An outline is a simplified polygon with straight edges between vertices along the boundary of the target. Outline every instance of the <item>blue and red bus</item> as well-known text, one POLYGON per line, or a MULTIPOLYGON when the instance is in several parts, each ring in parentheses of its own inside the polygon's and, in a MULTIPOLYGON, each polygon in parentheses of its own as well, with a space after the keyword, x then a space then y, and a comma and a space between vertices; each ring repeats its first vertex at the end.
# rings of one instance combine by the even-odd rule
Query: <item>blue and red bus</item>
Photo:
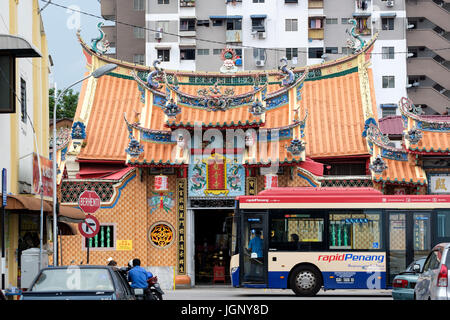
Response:
POLYGON ((373 188, 273 188, 261 192, 255 196, 241 196, 237 198, 232 229, 232 255, 230 263, 230 271, 233 287, 292 289, 298 295, 310 296, 316 294, 321 289, 390 289, 394 276, 405 270, 408 264, 419 257, 426 256, 435 243, 450 241, 450 195, 384 195, 373 188), (261 249, 259 253, 253 252, 250 243, 254 237, 258 237, 261 249))

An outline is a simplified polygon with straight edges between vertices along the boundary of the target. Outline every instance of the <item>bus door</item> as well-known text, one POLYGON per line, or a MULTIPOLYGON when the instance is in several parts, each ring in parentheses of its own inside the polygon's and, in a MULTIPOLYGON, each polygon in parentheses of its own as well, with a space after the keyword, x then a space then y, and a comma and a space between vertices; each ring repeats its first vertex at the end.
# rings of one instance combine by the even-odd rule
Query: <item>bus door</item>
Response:
POLYGON ((243 286, 250 286, 255 285, 263 288, 267 283, 268 279, 268 261, 267 257, 268 239, 268 213, 247 213, 243 212, 241 216, 241 230, 240 253, 240 284, 243 286))

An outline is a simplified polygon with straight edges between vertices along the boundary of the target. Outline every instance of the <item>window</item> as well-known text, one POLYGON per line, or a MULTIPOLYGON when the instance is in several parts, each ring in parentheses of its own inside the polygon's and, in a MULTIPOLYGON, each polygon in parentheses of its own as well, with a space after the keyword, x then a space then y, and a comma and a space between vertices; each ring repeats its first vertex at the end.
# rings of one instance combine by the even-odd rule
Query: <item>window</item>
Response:
POLYGON ((226 29, 227 30, 242 30, 242 20, 240 19, 229 19, 231 20, 227 20, 226 29))
POLYGON ((321 58, 324 52, 323 48, 309 48, 308 51, 308 57, 311 58, 321 58))
POLYGON ((26 82, 25 80, 21 78, 21 102, 20 100, 21 106, 21 119, 23 123, 27 123, 27 101, 26 86, 26 82))
POLYGON ((264 24, 265 18, 252 18, 252 31, 258 31, 263 32, 265 31, 265 27, 264 24))
POLYGON ((397 107, 396 106, 394 107, 390 107, 392 108, 386 107, 382 108, 382 117, 392 116, 396 115, 396 111, 397 107))
POLYGON ((285 0, 285 3, 298 3, 298 0, 285 0))
POLYGON ((437 232, 437 237, 442 238, 450 237, 450 210, 445 210, 447 211, 439 211, 437 214, 437 226, 436 228, 437 232))
POLYGON ((288 60, 292 60, 294 58, 298 58, 298 49, 296 48, 286 48, 286 57, 288 60))
POLYGON ((197 54, 200 55, 209 55, 209 49, 197 49, 197 54))
POLYGON ((180 19, 180 31, 195 31, 195 27, 196 23, 195 19, 180 19))
POLYGON ((115 239, 114 234, 114 225, 100 225, 100 229, 98 233, 95 237, 89 238, 85 238, 84 243, 85 247, 94 248, 113 248, 115 247, 114 242, 115 239))
POLYGON ((213 22, 213 26, 222 26, 223 24, 223 19, 214 19, 213 22))
POLYGON ((341 24, 351 24, 349 22, 350 18, 341 18, 341 24))
POLYGON ((319 243, 323 242, 324 236, 324 219, 308 213, 294 214, 290 214, 279 215, 281 214, 274 215, 270 223, 270 229, 269 248, 281 250, 307 250, 310 246, 311 243, 319 243))
POLYGON ((163 32, 168 32, 169 28, 169 21, 157 21, 156 23, 156 27, 159 32, 161 30, 163 32))
POLYGON ((265 49, 263 48, 254 48, 253 51, 253 55, 255 60, 260 60, 264 61, 265 59, 265 49))
POLYGON ((264 0, 253 0, 253 3, 263 3, 266 1, 264 0))
POLYGON ((285 31, 298 31, 298 19, 286 19, 285 22, 285 31))
POLYGON ((382 30, 394 30, 394 18, 382 18, 382 30))
POLYGON ((338 54, 338 47, 327 47, 325 51, 325 53, 330 54, 338 54))
POLYGON ((336 18, 328 18, 325 20, 326 24, 338 24, 338 19, 336 18))
POLYGON ((394 59, 394 47, 382 47, 382 59, 394 59))
POLYGON ((213 55, 221 55, 223 49, 213 49, 213 55))
POLYGON ((16 100, 14 96, 14 89, 13 91, 15 80, 15 58, 12 56, 0 56, 0 109, 0 113, 16 113, 16 100))
POLYGON ((323 20, 320 18, 310 18, 309 21, 309 28, 312 29, 322 29, 323 27, 323 20))
POLYGON ((395 88, 395 76, 383 76, 382 79, 382 88, 395 88))
POLYGON ((134 5, 133 7, 135 11, 144 11, 145 9, 145 0, 134 0, 134 5))
POLYGON ((144 39, 145 37, 145 29, 140 27, 134 27, 133 29, 134 37, 137 39, 144 39))
POLYGON ((169 4, 169 0, 158 0, 158 4, 169 4))
POLYGON ((195 60, 195 49, 180 49, 180 59, 183 60, 195 60))
POLYGON ((441 254, 439 250, 433 250, 435 251, 431 252, 426 261, 424 265, 423 272, 425 272, 429 270, 435 270, 439 268, 440 264, 440 260, 441 254))
POLYGON ((169 62, 170 60, 170 50, 168 49, 158 49, 157 51, 157 55, 159 59, 163 62, 169 62))
POLYGON ((145 55, 143 54, 135 54, 133 58, 133 61, 134 63, 144 65, 145 63, 145 55))
POLYGON ((197 20, 197 26, 202 26, 209 27, 210 25, 210 21, 208 20, 197 20))
POLYGON ((352 53, 352 49, 348 47, 342 47, 342 54, 347 55, 353 54, 352 53))
POLYGON ((330 213, 329 218, 329 249, 344 249, 367 250, 381 249, 381 215, 377 212, 353 210, 351 211, 338 211, 330 213))

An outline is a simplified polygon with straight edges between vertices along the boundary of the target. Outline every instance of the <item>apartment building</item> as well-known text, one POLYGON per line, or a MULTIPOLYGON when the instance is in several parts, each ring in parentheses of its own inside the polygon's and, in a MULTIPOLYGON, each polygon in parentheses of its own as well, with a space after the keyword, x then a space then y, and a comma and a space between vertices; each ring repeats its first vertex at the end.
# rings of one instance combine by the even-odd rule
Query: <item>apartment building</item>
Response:
POLYGON ((110 57, 139 64, 145 64, 145 0, 101 0, 101 14, 104 19, 112 21, 105 24, 102 28, 105 34, 105 38, 110 44, 110 48, 106 54, 110 57), (118 21, 121 23, 114 23, 118 21))
POLYGON ((238 70, 269 70, 278 69, 281 57, 287 57, 289 67, 297 67, 325 62, 352 53, 347 44, 353 25, 349 20, 356 19, 355 32, 366 42, 378 31, 379 35, 373 53, 374 82, 379 116, 397 114, 397 103, 401 97, 406 96, 408 83, 406 64, 407 52, 406 36, 407 24, 405 0, 351 0, 337 1, 315 0, 179 0, 148 0, 146 11, 146 61, 148 65, 158 57, 162 60, 161 67, 178 70, 218 71, 223 62, 221 54, 225 47, 234 47, 239 57, 238 70))
POLYGON ((408 22, 406 35, 409 53, 407 63, 408 87, 408 95, 416 105, 420 105, 427 114, 448 114, 450 106, 450 75, 449 71, 450 63, 450 13, 449 15, 450 4, 448 0, 406 0, 406 10, 408 22))

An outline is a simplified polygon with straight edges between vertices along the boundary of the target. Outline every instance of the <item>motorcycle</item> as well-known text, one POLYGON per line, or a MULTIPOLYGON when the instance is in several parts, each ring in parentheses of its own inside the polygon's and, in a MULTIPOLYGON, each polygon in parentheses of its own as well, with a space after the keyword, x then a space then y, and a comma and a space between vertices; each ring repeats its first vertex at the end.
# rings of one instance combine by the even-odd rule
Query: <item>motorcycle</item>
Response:
POLYGON ((148 284, 148 288, 149 288, 152 294, 156 299, 157 300, 163 300, 163 295, 164 293, 159 284, 157 276, 154 276, 147 280, 148 284))

